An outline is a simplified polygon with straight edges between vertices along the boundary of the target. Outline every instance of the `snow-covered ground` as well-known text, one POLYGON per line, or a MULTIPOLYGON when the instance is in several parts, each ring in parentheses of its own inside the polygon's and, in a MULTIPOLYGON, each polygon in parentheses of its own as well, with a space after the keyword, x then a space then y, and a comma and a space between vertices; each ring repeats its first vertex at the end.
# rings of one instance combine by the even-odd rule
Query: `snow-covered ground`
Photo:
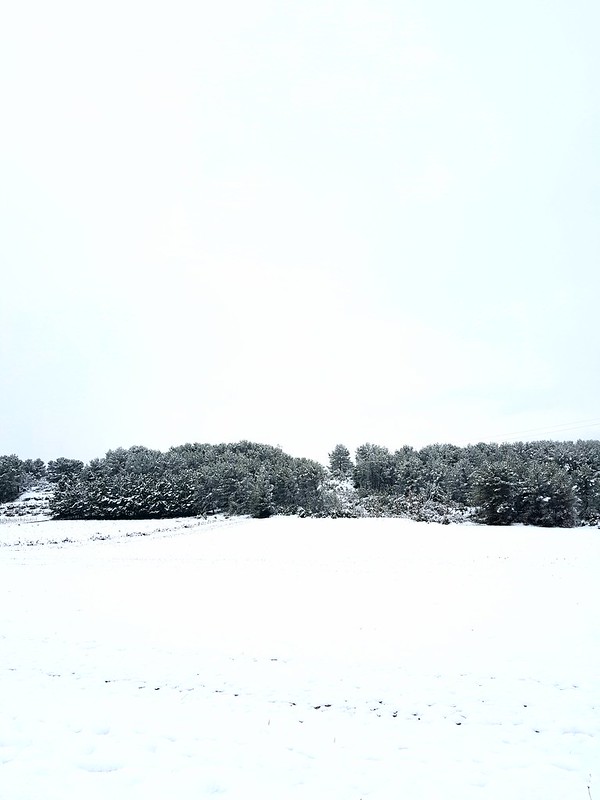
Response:
POLYGON ((51 518, 50 501, 53 494, 53 488, 47 481, 41 483, 22 493, 18 499, 12 502, 0 503, 0 524, 16 521, 24 522, 41 521, 51 518))
POLYGON ((214 795, 239 800, 362 800, 373 799, 600 800, 600 531, 592 530, 495 529, 471 526, 445 526, 390 519, 324 520, 274 518, 267 520, 187 520, 144 523, 4 522, 0 531, 0 641, 0 799, 5 800, 196 800, 214 795))

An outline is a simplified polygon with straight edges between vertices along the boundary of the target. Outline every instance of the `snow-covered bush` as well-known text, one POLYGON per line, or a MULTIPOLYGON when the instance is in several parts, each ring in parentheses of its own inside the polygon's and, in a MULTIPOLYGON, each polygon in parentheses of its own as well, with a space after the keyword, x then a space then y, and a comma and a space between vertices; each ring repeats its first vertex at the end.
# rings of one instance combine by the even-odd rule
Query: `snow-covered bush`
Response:
POLYGON ((357 490, 350 479, 343 479, 331 477, 323 482, 319 488, 321 504, 321 515, 327 517, 338 518, 342 517, 349 518, 361 517, 367 515, 357 490))

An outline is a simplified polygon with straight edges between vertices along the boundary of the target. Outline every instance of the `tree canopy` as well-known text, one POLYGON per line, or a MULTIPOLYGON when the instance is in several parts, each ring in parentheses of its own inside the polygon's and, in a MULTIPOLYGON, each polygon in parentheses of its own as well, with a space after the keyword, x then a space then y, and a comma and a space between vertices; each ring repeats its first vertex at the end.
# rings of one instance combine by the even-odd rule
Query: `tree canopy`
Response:
POLYGON ((572 527, 581 524, 600 524, 600 441, 581 440, 574 442, 539 441, 506 444, 480 443, 463 447, 447 444, 433 444, 418 450, 407 445, 394 452, 378 444, 366 443, 356 449, 354 462, 347 447, 338 443, 329 454, 329 469, 309 459, 290 456, 277 447, 245 441, 229 444, 184 444, 163 452, 140 446, 112 450, 86 464, 76 459, 60 457, 46 464, 40 459, 22 461, 16 454, 0 456, 0 502, 11 501, 36 481, 47 480, 55 487, 51 507, 56 517, 74 519, 119 519, 207 515, 215 513, 246 514, 261 518, 277 514, 336 516, 385 515, 443 521, 469 519, 492 525, 528 524, 542 526, 572 527))

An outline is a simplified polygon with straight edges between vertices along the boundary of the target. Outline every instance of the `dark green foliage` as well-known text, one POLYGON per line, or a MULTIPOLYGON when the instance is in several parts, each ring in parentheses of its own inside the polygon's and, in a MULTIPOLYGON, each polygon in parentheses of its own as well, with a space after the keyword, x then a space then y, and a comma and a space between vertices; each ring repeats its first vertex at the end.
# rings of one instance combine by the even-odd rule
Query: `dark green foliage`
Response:
POLYGON ((333 477, 341 479, 345 479, 351 475, 353 471, 353 464, 351 459, 349 450, 344 445, 338 444, 329 455, 329 465, 330 471, 333 477))
POLYGON ((478 518, 481 522, 492 525, 509 525, 518 520, 519 484, 518 474, 506 460, 496 462, 487 462, 474 472, 471 479, 473 504, 478 508, 478 518))
POLYGON ((83 461, 61 457, 48 463, 47 468, 47 479, 52 483, 57 483, 62 479, 70 480, 76 478, 82 470, 84 466, 83 461))
POLYGON ((520 492, 518 499, 519 521, 533 525, 547 527, 572 527, 576 524, 578 499, 573 482, 568 473, 552 462, 541 464, 534 462, 529 464, 525 475, 519 486, 520 492))
POLYGON ((252 516, 256 518, 266 518, 271 516, 275 512, 275 508, 273 500, 273 491, 274 487, 270 481, 266 470, 261 470, 261 472, 257 475, 251 490, 249 500, 249 510, 252 516))
POLYGON ((469 513, 477 520, 492 525, 528 524, 540 526, 570 527, 579 524, 600 523, 600 441, 563 442, 541 441, 525 443, 521 442, 501 445, 481 443, 462 448, 446 444, 431 445, 418 451, 406 446, 392 454, 385 448, 370 444, 357 448, 354 482, 367 512, 376 515, 400 515, 418 519, 452 518, 469 513))
POLYGON ((41 459, 22 461, 15 455, 0 456, 0 501, 14 500, 23 490, 45 476, 56 486, 52 507, 56 517, 113 519, 209 515, 214 513, 245 514, 260 518, 278 514, 350 516, 407 516, 417 520, 445 522, 468 516, 490 525, 522 524, 569 527, 581 524, 600 524, 600 441, 557 442, 545 441, 506 444, 480 443, 462 448, 446 444, 435 444, 416 450, 406 445, 392 454, 387 448, 368 443, 357 448, 354 466, 346 447, 337 444, 330 454, 330 471, 310 459, 293 458, 275 447, 244 441, 233 444, 186 444, 165 453, 140 446, 114 450, 84 466, 80 460, 61 458, 51 461, 46 469, 41 459))
POLYGON ((24 471, 23 462, 15 455, 5 455, 0 457, 0 502, 8 502, 16 499, 20 495, 24 471))
POLYGON ((35 485, 44 481, 46 473, 46 466, 41 459, 30 459, 22 460, 15 454, 0 456, 0 502, 10 502, 16 500, 20 494, 35 485))
POLYGON ((354 480, 357 488, 366 492, 376 492, 385 491, 392 488, 396 482, 395 460, 387 448, 368 443, 357 448, 356 453, 356 461, 354 471, 354 480))
POLYGON ((34 460, 30 459, 23 460, 23 470, 25 474, 29 476, 32 481, 38 480, 38 481, 46 477, 46 464, 39 458, 34 460))
POLYGON ((113 519, 207 515, 217 513, 247 514, 261 518, 276 514, 297 513, 300 509, 309 514, 318 513, 320 500, 318 489, 325 476, 325 469, 315 462, 292 458, 278 448, 247 442, 233 444, 189 444, 173 448, 165 453, 141 447, 109 451, 103 459, 95 459, 77 473, 59 479, 52 505, 55 516, 62 518, 96 518, 113 519))

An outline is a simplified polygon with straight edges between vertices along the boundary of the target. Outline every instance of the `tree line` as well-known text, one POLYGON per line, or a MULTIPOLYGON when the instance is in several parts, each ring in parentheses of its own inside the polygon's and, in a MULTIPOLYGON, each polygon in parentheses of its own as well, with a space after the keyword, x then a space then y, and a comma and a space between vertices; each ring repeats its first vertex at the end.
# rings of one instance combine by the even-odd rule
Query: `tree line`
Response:
POLYGON ((140 446, 113 450, 87 464, 75 459, 59 458, 46 464, 40 460, 21 460, 16 455, 0 456, 0 503, 16 499, 21 492, 43 479, 54 485, 51 508, 56 519, 125 519, 206 515, 216 513, 241 514, 264 518, 276 514, 296 514, 314 516, 406 516, 417 520, 453 521, 467 518, 492 525, 526 524, 544 526, 572 527, 581 524, 600 524, 600 441, 581 440, 576 442, 543 441, 505 444, 481 443, 464 447, 438 443, 417 450, 407 445, 393 452, 384 447, 367 443, 357 448, 353 459, 347 447, 339 444, 330 452, 328 468, 307 458, 294 458, 276 447, 244 441, 233 444, 185 444, 163 452, 140 446))
MULTIPOLYGON (((310 459, 290 457, 279 448, 248 442, 233 444, 186 444, 162 452, 141 446, 111 450, 102 458, 93 459, 87 464, 74 459, 61 458, 38 467, 37 475, 55 485, 51 506, 54 517, 62 519, 132 519, 206 515, 218 512, 266 517, 275 514, 315 514, 318 510, 319 488, 327 474, 324 467, 310 459)), ((13 500, 33 480, 31 465, 13 456, 0 457, 0 501, 13 500), (3 466, 8 479, 2 482, 3 466)))
POLYGON ((525 524, 541 526, 572 527, 579 524, 600 524, 600 441, 580 440, 575 442, 540 441, 503 444, 483 443, 461 447, 448 444, 434 444, 418 450, 406 446, 392 453, 384 447, 367 443, 357 448, 354 463, 344 445, 338 445, 330 455, 330 471, 339 478, 350 479, 370 513, 398 515, 445 520, 467 515, 479 522, 495 525, 525 524))

